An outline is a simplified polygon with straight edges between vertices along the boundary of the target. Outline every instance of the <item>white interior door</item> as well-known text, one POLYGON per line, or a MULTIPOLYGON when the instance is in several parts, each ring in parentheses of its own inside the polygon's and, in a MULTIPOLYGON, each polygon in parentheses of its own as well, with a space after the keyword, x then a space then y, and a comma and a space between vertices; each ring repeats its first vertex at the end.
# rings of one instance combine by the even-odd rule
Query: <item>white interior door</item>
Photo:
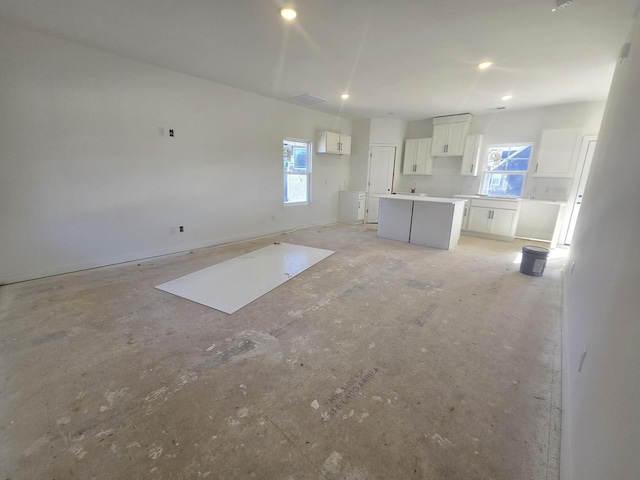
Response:
POLYGON ((370 146, 370 154, 367 196, 367 208, 366 223, 378 223, 379 199, 373 195, 380 194, 390 194, 392 188, 396 151, 396 147, 392 146, 370 146))
POLYGON ((581 149, 583 156, 578 161, 582 163, 582 167, 577 190, 573 200, 573 204, 570 216, 565 242, 566 245, 570 245, 571 243, 580 209, 582 203, 584 192, 596 145, 596 139, 592 137, 585 139, 587 143, 586 148, 581 149))

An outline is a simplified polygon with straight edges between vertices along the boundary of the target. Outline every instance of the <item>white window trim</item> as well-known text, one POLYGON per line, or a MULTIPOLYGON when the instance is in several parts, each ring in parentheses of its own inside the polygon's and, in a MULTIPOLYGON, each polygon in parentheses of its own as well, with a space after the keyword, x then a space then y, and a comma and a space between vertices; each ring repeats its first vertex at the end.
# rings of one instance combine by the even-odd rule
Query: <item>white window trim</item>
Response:
POLYGON ((283 205, 286 207, 292 207, 304 205, 308 205, 311 203, 312 189, 312 158, 313 146, 311 141, 307 139, 288 137, 284 137, 283 142, 303 143, 307 145, 307 152, 306 171, 302 172, 283 172, 283 205), (286 185, 288 175, 307 175, 307 198, 305 201, 297 202, 287 202, 284 197, 284 188, 286 185))
POLYGON ((503 143, 498 143, 489 145, 486 147, 485 154, 483 161, 483 167, 481 181, 479 187, 479 194, 486 195, 485 190, 485 185, 487 181, 487 175, 494 173, 503 173, 507 174, 511 173, 516 174, 524 174, 524 179, 521 194, 515 198, 523 198, 524 193, 526 190, 527 184, 529 181, 529 171, 531 167, 534 154, 535 143, 531 142, 505 142, 503 143), (515 146, 531 147, 531 156, 530 154, 527 170, 505 171, 494 172, 488 170, 488 156, 489 152, 492 148, 509 147, 517 147, 515 146))

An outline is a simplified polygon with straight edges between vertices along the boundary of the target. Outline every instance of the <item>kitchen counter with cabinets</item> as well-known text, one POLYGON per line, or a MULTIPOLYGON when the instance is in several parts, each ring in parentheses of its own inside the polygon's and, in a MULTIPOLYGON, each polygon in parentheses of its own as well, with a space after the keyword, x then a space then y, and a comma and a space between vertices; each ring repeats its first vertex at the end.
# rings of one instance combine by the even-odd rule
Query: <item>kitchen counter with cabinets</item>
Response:
POLYGON ((418 194, 384 194, 377 196, 380 200, 378 227, 377 235, 380 237, 448 250, 457 245, 461 229, 465 199, 429 197, 418 194))
POLYGON ((456 198, 466 199, 464 210, 462 230, 466 234, 509 241, 515 238, 523 238, 551 242, 551 249, 556 247, 564 218, 566 204, 559 202, 508 197, 501 197, 477 195, 455 195, 456 198))

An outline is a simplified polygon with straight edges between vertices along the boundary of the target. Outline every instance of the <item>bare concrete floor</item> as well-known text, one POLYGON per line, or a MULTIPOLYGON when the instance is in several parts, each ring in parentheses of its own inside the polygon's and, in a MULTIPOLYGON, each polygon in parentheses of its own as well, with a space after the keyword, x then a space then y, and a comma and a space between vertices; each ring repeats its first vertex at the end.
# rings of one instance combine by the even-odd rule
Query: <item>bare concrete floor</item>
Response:
POLYGON ((0 479, 504 479, 559 479, 561 261, 549 261, 543 278, 523 275, 514 261, 524 242, 509 243, 466 237, 450 252, 377 238, 372 227, 339 225, 304 230, 263 239, 0 287, 0 479), (152 288, 158 284, 268 245, 274 240, 335 250, 335 254, 234 314, 228 315, 152 288))

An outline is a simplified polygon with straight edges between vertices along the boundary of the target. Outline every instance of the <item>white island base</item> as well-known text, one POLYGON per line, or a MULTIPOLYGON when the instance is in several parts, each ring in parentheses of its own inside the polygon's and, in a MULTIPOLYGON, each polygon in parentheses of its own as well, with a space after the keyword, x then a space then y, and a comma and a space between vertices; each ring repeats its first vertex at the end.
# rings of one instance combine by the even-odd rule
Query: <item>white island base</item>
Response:
POLYGON ((379 195, 379 215, 377 236, 384 238, 413 243, 435 248, 448 250, 456 246, 459 240, 463 217, 465 199, 429 197, 416 195, 398 194, 379 195))

